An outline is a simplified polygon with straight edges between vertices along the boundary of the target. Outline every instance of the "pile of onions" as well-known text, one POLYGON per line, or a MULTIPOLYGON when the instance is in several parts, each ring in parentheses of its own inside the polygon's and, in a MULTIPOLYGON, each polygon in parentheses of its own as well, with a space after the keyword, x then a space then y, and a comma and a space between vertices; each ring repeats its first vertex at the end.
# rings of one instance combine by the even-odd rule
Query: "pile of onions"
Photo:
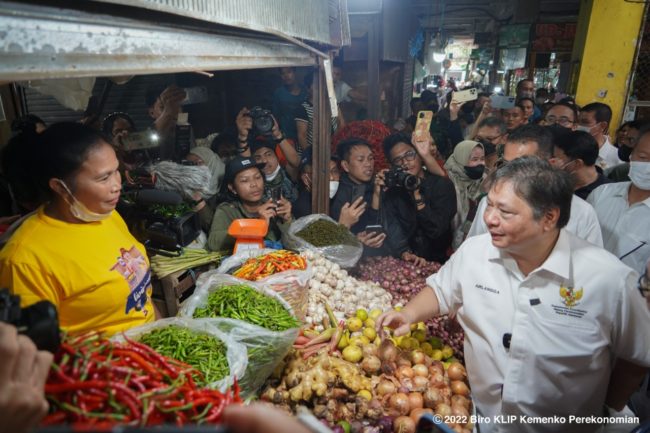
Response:
MULTIPOLYGON (((361 280, 375 282, 392 295, 392 306, 404 305, 421 290, 426 286, 426 278, 440 270, 441 264, 429 261, 424 267, 418 267, 411 263, 392 257, 371 257, 364 260, 357 266, 356 275, 361 280)), ((453 348, 457 358, 463 358, 463 344, 464 334, 461 328, 455 320, 450 319, 446 316, 440 316, 426 322, 430 334, 440 338, 443 343, 453 348)))

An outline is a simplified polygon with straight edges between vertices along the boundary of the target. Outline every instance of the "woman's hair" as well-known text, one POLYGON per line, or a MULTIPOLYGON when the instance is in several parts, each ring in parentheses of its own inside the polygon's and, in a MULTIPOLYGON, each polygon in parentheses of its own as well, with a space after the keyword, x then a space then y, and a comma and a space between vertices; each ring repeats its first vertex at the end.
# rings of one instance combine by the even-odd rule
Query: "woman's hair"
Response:
POLYGON ((28 114, 21 117, 14 119, 11 124, 11 131, 17 134, 22 133, 36 133, 37 124, 41 124, 46 125, 44 121, 39 117, 32 114, 28 114))
POLYGON ((131 117, 127 113, 121 112, 113 112, 104 118, 102 125, 102 130, 103 134, 107 137, 113 137, 113 128, 115 121, 119 119, 123 119, 127 121, 132 129, 134 130, 136 129, 135 124, 131 117))
MULTIPOLYGON (((40 191, 51 197, 52 193, 48 185, 50 179, 55 178, 62 179, 67 183, 87 158, 90 151, 109 141, 99 132, 79 123, 67 122, 60 122, 52 125, 39 136, 36 144, 35 159, 35 182, 40 191)), ((68 184, 71 189, 75 185, 68 184)))
POLYGON ((42 198, 37 189, 31 169, 33 166, 33 158, 36 153, 36 145, 38 138, 38 134, 33 130, 28 129, 26 132, 20 133, 13 137, 2 150, 0 157, 0 170, 10 186, 14 201, 18 205, 21 210, 34 210, 42 202, 42 198))

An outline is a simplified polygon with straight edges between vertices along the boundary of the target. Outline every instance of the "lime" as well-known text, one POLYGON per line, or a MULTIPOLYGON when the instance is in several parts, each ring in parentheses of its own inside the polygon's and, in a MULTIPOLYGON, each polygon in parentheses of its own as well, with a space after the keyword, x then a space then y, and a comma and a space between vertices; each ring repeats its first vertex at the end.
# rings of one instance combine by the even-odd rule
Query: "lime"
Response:
POLYGON ((342 353, 343 359, 349 362, 356 363, 362 359, 363 355, 362 349, 358 346, 352 344, 343 349, 342 353))
POLYGON ((357 394, 358 397, 361 397, 367 400, 368 401, 372 400, 372 396, 371 392, 365 389, 361 389, 357 394))
POLYGON ((441 350, 442 350, 442 355, 444 359, 446 359, 450 358, 454 355, 454 351, 453 350, 450 346, 446 345, 444 345, 441 350))
POLYGON ((442 342, 440 338, 436 337, 432 337, 429 341, 433 349, 441 349, 442 347, 442 342))
POLYGON ((422 343, 426 341, 426 332, 422 330, 417 330, 412 333, 412 334, 415 339, 420 343, 422 343))
POLYGON ((341 337, 337 346, 338 349, 341 350, 348 346, 349 344, 349 336, 346 331, 341 337))
POLYGON ((347 320, 347 328, 352 332, 359 331, 363 326, 363 321, 356 317, 354 317, 347 320))
POLYGON ((374 328, 370 327, 367 327, 363 329, 363 335, 367 337, 370 341, 374 340, 377 336, 377 334, 374 328))
POLYGON ((366 310, 362 309, 357 309, 356 312, 356 317, 360 319, 361 321, 365 321, 368 317, 368 314, 366 310))
POLYGON ((443 356, 442 351, 438 349, 434 349, 432 352, 431 357, 433 360, 438 361, 442 360, 443 356))

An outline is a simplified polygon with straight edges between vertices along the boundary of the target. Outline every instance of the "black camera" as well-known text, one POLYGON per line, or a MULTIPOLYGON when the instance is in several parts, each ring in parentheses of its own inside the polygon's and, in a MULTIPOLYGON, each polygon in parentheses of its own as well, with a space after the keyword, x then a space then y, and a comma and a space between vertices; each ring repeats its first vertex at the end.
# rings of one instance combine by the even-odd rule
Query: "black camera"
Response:
POLYGON ((19 333, 25 335, 31 339, 39 350, 45 350, 55 354, 60 345, 60 331, 57 311, 55 306, 50 301, 40 301, 28 307, 24 308, 20 308, 20 296, 12 295, 7 288, 0 289, 0 321, 8 323, 16 327, 19 333))
POLYGON ((246 114, 251 117, 253 121, 253 136, 271 136, 274 124, 274 120, 272 114, 270 110, 264 109, 258 106, 255 106, 246 114))
POLYGON ((393 167, 385 174, 385 184, 387 188, 403 188, 409 191, 415 190, 419 185, 419 181, 418 177, 409 173, 405 171, 400 167, 393 167))

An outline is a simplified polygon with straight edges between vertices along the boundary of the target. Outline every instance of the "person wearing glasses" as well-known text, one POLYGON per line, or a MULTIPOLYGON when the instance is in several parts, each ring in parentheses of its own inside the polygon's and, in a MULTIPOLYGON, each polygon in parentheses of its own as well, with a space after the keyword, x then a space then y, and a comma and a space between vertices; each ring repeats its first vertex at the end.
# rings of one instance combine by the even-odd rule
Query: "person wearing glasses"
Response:
POLYGON ((572 130, 576 130, 577 126, 578 113, 577 108, 574 104, 560 102, 552 106, 547 112, 543 121, 543 125, 548 126, 557 125, 572 130))
POLYGON ((494 170, 499 154, 503 152, 503 147, 507 137, 507 131, 505 122, 497 117, 488 117, 481 121, 478 127, 475 137, 468 139, 478 141, 483 145, 485 152, 485 165, 486 175, 494 170))
POLYGON ((602 228, 604 247, 626 264, 638 272, 643 273, 650 254, 650 126, 644 126, 640 132, 630 156, 630 170, 629 174, 631 181, 606 184, 599 187, 590 194, 587 200, 594 207, 602 228))
MULTIPOLYGON (((387 229, 386 243, 392 255, 417 264, 423 264, 425 260, 443 263, 447 260, 453 234, 452 221, 456 212, 456 193, 451 179, 428 172, 418 150, 425 147, 420 144, 416 145, 416 135, 409 136, 401 133, 396 133, 384 138, 383 149, 394 170, 398 168, 417 179, 414 186, 396 186, 386 180, 388 170, 384 170, 376 175, 376 183, 383 191, 383 202, 380 207, 387 229)), ((428 137, 424 136, 419 141, 428 142, 428 137)))
POLYGON ((457 145, 445 165, 448 175, 455 187, 457 202, 457 212, 453 222, 454 234, 452 245, 454 249, 458 248, 465 238, 476 214, 477 205, 483 193, 482 186, 485 170, 485 149, 481 143, 469 140, 464 140, 457 145))

